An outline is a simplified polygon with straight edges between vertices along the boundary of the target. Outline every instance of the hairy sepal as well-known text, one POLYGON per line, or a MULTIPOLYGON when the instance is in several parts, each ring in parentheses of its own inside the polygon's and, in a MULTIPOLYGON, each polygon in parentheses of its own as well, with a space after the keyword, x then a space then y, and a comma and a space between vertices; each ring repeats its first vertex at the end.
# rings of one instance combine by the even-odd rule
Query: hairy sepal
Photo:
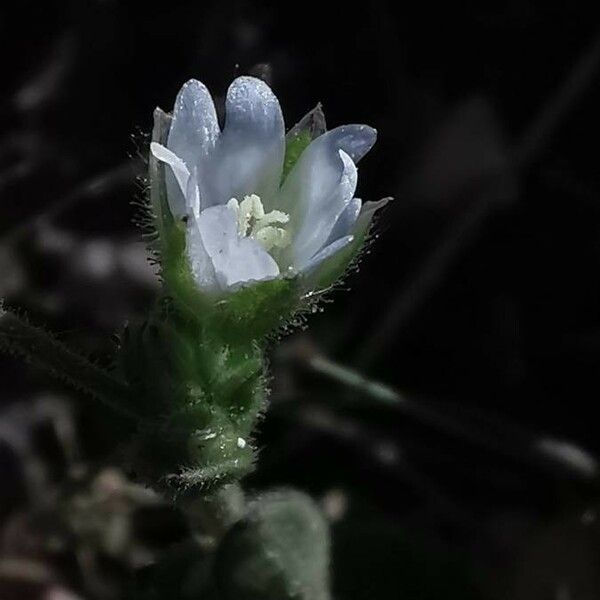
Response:
POLYGON ((282 174, 282 182, 283 182, 298 160, 303 152, 313 140, 323 134, 326 130, 325 117, 320 104, 319 104, 303 117, 286 135, 286 142, 285 155, 282 174))

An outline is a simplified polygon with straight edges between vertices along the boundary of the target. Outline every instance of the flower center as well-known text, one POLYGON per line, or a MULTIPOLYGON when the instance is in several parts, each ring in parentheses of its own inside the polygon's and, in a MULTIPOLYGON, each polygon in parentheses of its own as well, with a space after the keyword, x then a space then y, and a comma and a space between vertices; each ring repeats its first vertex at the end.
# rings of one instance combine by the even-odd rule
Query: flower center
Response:
POLYGON ((227 205, 236 214, 238 226, 238 234, 243 237, 251 237, 261 244, 265 250, 270 251, 275 248, 286 248, 290 243, 290 235, 281 225, 287 224, 289 220, 289 215, 281 211, 275 210, 265 213, 264 207, 258 195, 254 194, 247 196, 240 202, 235 198, 231 198, 227 205))

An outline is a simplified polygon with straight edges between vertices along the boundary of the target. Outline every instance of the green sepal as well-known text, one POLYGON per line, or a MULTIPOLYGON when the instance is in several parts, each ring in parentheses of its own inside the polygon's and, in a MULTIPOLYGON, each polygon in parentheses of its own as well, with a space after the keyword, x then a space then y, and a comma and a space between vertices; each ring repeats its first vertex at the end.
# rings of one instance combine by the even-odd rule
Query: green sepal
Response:
MULTIPOLYGON (((174 218, 168 205, 165 172, 166 166, 150 153, 149 160, 149 178, 150 182, 149 195, 153 235, 149 235, 149 248, 158 260, 165 295, 178 299, 182 307, 187 307, 191 314, 200 314, 211 304, 199 291, 192 274, 186 252, 186 224, 174 218)), ((154 113, 154 126, 151 141, 162 144, 166 144, 172 117, 157 107, 154 113)))
POLYGON ((326 131, 325 117, 320 103, 302 118, 286 135, 286 145, 282 176, 282 182, 283 182, 306 148, 312 141, 321 135, 326 131))
MULTIPOLYGON (((151 217, 155 230, 154 235, 148 236, 150 249, 162 258, 170 254, 174 255, 180 243, 175 226, 175 221, 168 205, 165 178, 165 165, 157 159, 150 153, 148 161, 150 188, 149 193, 151 217)), ((172 120, 171 116, 157 107, 154 112, 154 124, 151 141, 165 145, 172 120)))
POLYGON ((299 304, 299 299, 302 293, 301 281, 298 277, 281 278, 253 283, 222 293, 202 291, 193 279, 184 256, 177 264, 163 269, 164 292, 171 300, 174 306, 191 321, 202 327, 212 335, 230 343, 247 343, 259 341, 285 327, 293 318, 299 304))
POLYGON ((222 296, 215 304, 213 315, 214 328, 223 338, 233 342, 248 339, 260 340, 266 336, 285 327, 293 317, 298 308, 299 300, 302 291, 298 277, 276 279, 254 283, 222 296))

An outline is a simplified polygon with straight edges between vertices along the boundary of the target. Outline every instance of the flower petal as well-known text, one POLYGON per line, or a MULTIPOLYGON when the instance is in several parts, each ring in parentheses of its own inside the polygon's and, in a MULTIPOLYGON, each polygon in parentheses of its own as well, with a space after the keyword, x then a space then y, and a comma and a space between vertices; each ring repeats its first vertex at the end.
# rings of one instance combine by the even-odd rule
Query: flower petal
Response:
MULTIPOLYGON (((357 170, 351 158, 342 150, 337 150, 337 156, 334 160, 329 151, 330 147, 316 148, 314 160, 306 161, 298 171, 294 170, 289 176, 294 187, 284 185, 282 192, 284 196, 288 187, 290 195, 295 195, 297 202, 290 215, 293 239, 292 258, 293 265, 299 269, 304 265, 325 245, 337 220, 348 205, 352 201, 357 181, 357 170)), ((312 143, 307 151, 321 139, 327 136, 326 134, 312 143)))
MULTIPOLYGON (((316 138, 304 151, 284 182, 278 198, 277 208, 291 215, 292 230, 298 232, 302 224, 319 205, 331 197, 341 178, 344 166, 339 159, 340 149, 356 163, 375 143, 376 131, 365 125, 348 125, 336 128, 316 138)), ((330 228, 332 228, 340 213, 336 213, 330 228)), ((327 236, 322 242, 327 241, 327 236)))
POLYGON ((344 236, 327 245, 312 258, 304 268, 304 283, 307 290, 326 289, 342 276, 352 261, 358 254, 369 232, 372 219, 376 211, 385 205, 392 198, 386 198, 377 202, 368 202, 363 205, 357 220, 352 229, 351 235, 344 236))
POLYGON ((204 85, 195 79, 191 79, 183 85, 175 101, 172 122, 168 137, 167 147, 184 160, 190 171, 205 157, 212 151, 220 132, 214 104, 209 91, 204 85))
POLYGON ((327 132, 331 144, 347 153, 355 163, 358 163, 373 146, 376 142, 377 132, 374 128, 363 124, 354 124, 348 125, 340 126, 327 132))
POLYGON ((335 241, 322 249, 309 260, 301 269, 304 272, 308 272, 314 269, 322 262, 329 258, 352 242, 354 239, 354 235, 346 235, 346 236, 339 238, 335 241))
MULTIPOLYGON (((212 151, 218 138, 220 131, 213 101, 209 91, 203 84, 196 80, 192 79, 183 85, 177 96, 174 107, 172 121, 167 142, 167 148, 173 152, 184 161, 191 173, 198 168, 198 180, 200 184, 200 195, 204 206, 205 191, 202 186, 205 176, 207 158, 212 151)), ((175 199, 172 201, 176 204, 181 202, 179 191, 173 184, 173 178, 171 174, 167 173, 166 181, 168 194, 175 199)))
POLYGON ((203 245, 214 267, 217 281, 221 289, 227 289, 237 284, 252 281, 258 281, 275 278, 279 275, 279 268, 271 256, 253 239, 239 236, 235 214, 228 206, 221 205, 208 208, 201 212, 196 221, 203 245))
POLYGON ((352 200, 340 215, 335 224, 325 245, 330 244, 340 238, 350 234, 357 220, 361 210, 362 202, 359 198, 353 198, 352 200))
POLYGON ((284 153, 284 123, 279 102, 267 84, 256 78, 246 76, 235 79, 227 93, 225 127, 210 158, 210 170, 205 173, 209 189, 208 205, 225 204, 233 197, 241 201, 246 195, 257 194, 264 202, 274 196, 280 182, 284 153))
POLYGON ((188 258, 194 279, 197 285, 204 290, 215 291, 219 289, 218 281, 213 263, 208 254, 201 235, 197 216, 193 215, 188 221, 187 226, 186 247, 188 258))
POLYGON ((200 212, 200 196, 198 182, 198 169, 194 168, 193 172, 190 174, 187 185, 185 195, 186 203, 187 207, 193 216, 198 217, 200 212))
POLYGON ((190 178, 190 172, 187 166, 183 160, 173 152, 162 145, 153 141, 150 146, 151 151, 155 158, 167 164, 171 168, 166 170, 167 194, 167 199, 171 212, 175 218, 182 218, 189 213, 186 199, 188 191, 188 186, 190 178))

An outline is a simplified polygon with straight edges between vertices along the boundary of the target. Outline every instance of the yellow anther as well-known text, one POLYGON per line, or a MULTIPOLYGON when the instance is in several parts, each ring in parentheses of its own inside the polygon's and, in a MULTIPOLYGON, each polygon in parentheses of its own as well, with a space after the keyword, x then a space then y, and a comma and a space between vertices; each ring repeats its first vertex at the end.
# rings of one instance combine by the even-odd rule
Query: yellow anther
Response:
POLYGON ((285 229, 274 225, 283 225, 289 222, 289 215, 276 209, 266 214, 259 196, 253 194, 246 197, 240 202, 235 198, 230 198, 227 206, 236 213, 239 236, 254 238, 258 242, 268 251, 274 248, 284 248, 290 244, 290 235, 285 229))

